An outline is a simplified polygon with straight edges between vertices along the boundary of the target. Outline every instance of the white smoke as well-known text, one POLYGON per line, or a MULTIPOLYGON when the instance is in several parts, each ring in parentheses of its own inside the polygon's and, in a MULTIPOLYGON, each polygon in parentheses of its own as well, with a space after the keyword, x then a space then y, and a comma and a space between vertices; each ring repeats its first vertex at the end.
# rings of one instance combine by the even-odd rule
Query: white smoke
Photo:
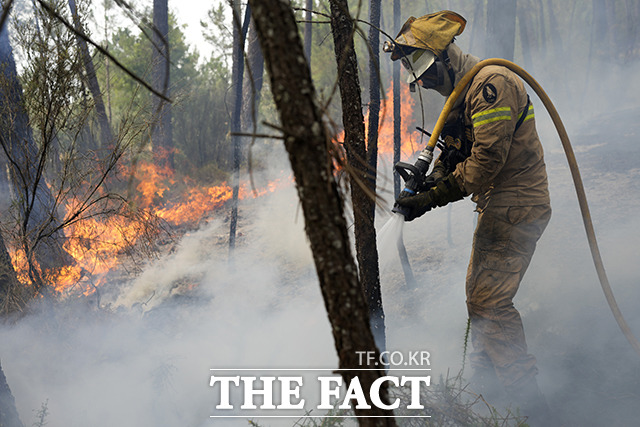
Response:
MULTIPOLYGON (((110 304, 99 312, 82 302, 66 303, 34 313, 13 325, 0 327, 2 365, 25 426, 34 423, 36 411, 47 401, 49 426, 182 426, 231 425, 209 419, 216 402, 208 384, 210 368, 293 367, 337 367, 337 356, 303 227, 303 219, 293 186, 259 199, 241 202, 238 243, 234 262, 229 264, 227 242, 228 224, 219 219, 184 237, 175 252, 149 264, 142 274, 110 296, 106 289, 103 304, 110 304)), ((538 130, 545 149, 553 209, 552 219, 540 242, 514 303, 522 315, 530 351, 538 358, 540 386, 566 426, 637 425, 639 386, 637 359, 617 327, 603 297, 592 264, 573 185, 558 138, 539 101, 534 100, 538 130)), ((586 70, 572 64, 551 64, 534 74, 556 103, 575 146, 604 262, 623 314, 636 334, 640 334, 638 249, 640 240, 640 179, 638 135, 638 64, 612 67, 604 80, 593 73, 587 86, 586 70), (585 91, 555 92, 547 87, 558 85, 556 73, 566 65, 574 88, 583 83, 585 91)), ((403 227, 404 240, 419 287, 407 290, 392 239, 381 244, 383 301, 385 307, 388 350, 429 350, 434 375, 456 374, 461 368, 466 320, 464 283, 474 225, 473 204, 467 200, 429 213, 403 227)), ((390 184, 387 179, 384 193, 390 205, 390 184)), ((388 219, 380 212, 378 220, 380 229, 388 219)), ((458 44, 470 43, 461 36, 458 44)), ((380 162, 389 169, 390 160, 380 162)))

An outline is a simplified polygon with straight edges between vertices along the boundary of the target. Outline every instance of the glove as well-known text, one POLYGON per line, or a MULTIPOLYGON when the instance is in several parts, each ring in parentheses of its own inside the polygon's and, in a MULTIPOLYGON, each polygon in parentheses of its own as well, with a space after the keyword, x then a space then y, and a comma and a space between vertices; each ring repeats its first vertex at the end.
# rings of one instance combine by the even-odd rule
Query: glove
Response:
POLYGON ((446 173, 445 166, 441 161, 436 161, 432 171, 425 179, 424 183, 426 188, 424 189, 429 189, 435 186, 442 180, 446 177, 446 173))
POLYGON ((432 193, 432 199, 436 206, 441 207, 453 202, 463 199, 468 194, 459 186, 458 182, 451 172, 445 179, 437 183, 437 186, 428 191, 432 193))
POLYGON ((420 216, 436 207, 441 207, 453 202, 461 199, 466 195, 463 189, 461 189, 453 175, 449 174, 446 178, 442 180, 429 190, 415 195, 410 195, 404 196, 401 194, 395 203, 406 208, 410 212, 409 216, 405 215, 405 220, 410 221, 420 216))

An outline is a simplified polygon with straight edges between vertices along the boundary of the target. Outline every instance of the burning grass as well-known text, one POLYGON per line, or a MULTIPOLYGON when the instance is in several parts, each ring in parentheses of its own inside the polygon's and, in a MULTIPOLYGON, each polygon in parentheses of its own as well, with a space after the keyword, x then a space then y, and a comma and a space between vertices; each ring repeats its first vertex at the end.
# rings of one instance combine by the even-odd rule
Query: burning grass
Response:
MULTIPOLYGON (((138 273, 146 260, 170 250, 177 238, 190 230, 196 229, 223 208, 233 195, 233 189, 225 182, 214 185, 202 185, 187 177, 180 176, 161 162, 141 160, 133 166, 119 168, 119 176, 128 177, 129 196, 105 198, 98 211, 88 211, 78 218, 68 219, 79 211, 81 202, 72 197, 65 203, 66 221, 64 250, 72 257, 72 262, 60 268, 42 271, 33 258, 30 264, 24 250, 15 242, 9 245, 12 263, 21 283, 31 285, 33 274, 29 267, 38 269, 38 276, 53 289, 57 297, 72 297, 92 294, 114 274, 124 271, 128 275, 138 273)), ((262 196, 292 182, 289 176, 272 181, 260 188, 252 190, 247 182, 240 185, 238 199, 262 196)), ((121 180, 113 185, 122 194, 127 192, 121 180)))
MULTIPOLYGON (((200 183, 189 177, 178 173, 168 166, 166 153, 139 151, 137 157, 126 160, 125 150, 120 149, 107 157, 107 162, 100 158, 90 159, 93 163, 79 164, 73 171, 72 180, 63 180, 50 187, 53 193, 60 186, 58 210, 64 217, 64 242, 61 246, 71 259, 59 267, 43 270, 17 237, 7 242, 13 266, 21 283, 28 285, 41 282, 58 297, 85 296, 93 293, 112 276, 124 272, 129 275, 138 273, 148 259, 171 250, 178 237, 206 223, 222 209, 233 196, 233 186, 221 179, 213 185, 200 183), (103 181, 95 182, 98 175, 104 176, 103 181), (90 196, 100 202, 89 201, 90 196)), ((390 86, 382 108, 378 142, 380 155, 391 157, 393 152, 392 88, 390 86)), ((258 197, 292 184, 291 175, 283 174, 278 178, 255 189, 248 181, 240 184, 238 199, 258 197)), ((407 126, 403 126, 401 151, 404 158, 412 156, 418 149, 407 126)), ((413 103, 407 89, 403 86, 402 121, 406 124, 412 123, 413 103)), ((37 294, 40 285, 36 285, 33 294, 37 294)))

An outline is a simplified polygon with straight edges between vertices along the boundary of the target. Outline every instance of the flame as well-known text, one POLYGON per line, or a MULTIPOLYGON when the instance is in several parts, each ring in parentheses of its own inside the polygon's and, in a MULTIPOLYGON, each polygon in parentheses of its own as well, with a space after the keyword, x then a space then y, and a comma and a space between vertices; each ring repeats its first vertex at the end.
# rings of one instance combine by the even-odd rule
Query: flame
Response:
MULTIPOLYGON (((410 94, 408 85, 401 85, 401 106, 400 110, 401 120, 400 132, 401 150, 401 159, 408 159, 416 153, 420 151, 423 147, 418 147, 414 140, 414 121, 413 116, 415 100, 410 94)), ((391 83, 384 99, 381 104, 380 123, 378 133, 378 149, 379 155, 393 157, 394 135, 393 110, 393 86, 391 83)), ((368 121, 369 112, 367 111, 365 118, 365 127, 368 128, 368 121)))
MULTIPOLYGON (((134 177, 140 182, 135 189, 142 195, 138 201, 140 207, 147 208, 153 206, 154 202, 157 198, 162 198, 169 189, 171 185, 175 184, 174 173, 168 165, 161 166, 148 162, 140 162, 134 169, 134 177)), ((166 162, 158 162, 162 164, 166 162)))
MULTIPOLYGON (((140 208, 142 220, 134 221, 124 215, 113 215, 103 218, 86 218, 74 223, 65 229, 66 238, 64 249, 74 260, 74 264, 60 269, 54 272, 42 272, 60 295, 65 296, 93 293, 106 280, 108 273, 115 270, 121 263, 121 255, 134 246, 145 232, 144 220, 152 221, 159 218, 174 226, 195 226, 203 218, 222 206, 232 198, 233 190, 226 182, 216 186, 200 187, 188 179, 184 179, 182 185, 187 189, 177 196, 169 194, 178 182, 173 171, 166 166, 159 166, 151 162, 141 161, 133 168, 124 170, 133 174, 135 180, 137 193, 132 203, 140 208)), ((292 177, 271 180, 264 188, 252 189, 246 182, 239 186, 238 198, 260 197, 292 183, 292 177)), ((30 284, 27 259, 23 250, 10 249, 12 263, 21 283, 30 284)), ((74 212, 78 202, 72 199, 66 206, 68 212, 74 212)), ((40 267, 34 262, 36 269, 40 267)))
POLYGON ((132 246, 143 232, 141 223, 119 216, 111 216, 102 220, 90 218, 80 221, 70 226, 66 231, 67 237, 64 247, 67 253, 74 258, 76 264, 62 268, 53 281, 56 291, 62 293, 77 286, 86 295, 94 292, 95 288, 103 283, 107 274, 118 265, 121 252, 132 246))
MULTIPOLYGON (((227 182, 214 186, 199 186, 189 179, 178 177, 163 159, 166 154, 160 153, 154 161, 138 161, 135 166, 121 167, 124 172, 133 176, 136 194, 131 203, 141 210, 143 217, 133 221, 125 215, 111 215, 104 218, 91 217, 78 221, 65 229, 66 239, 64 248, 75 260, 74 264, 53 272, 44 272, 49 282, 54 283, 55 289, 61 296, 88 295, 96 291, 110 273, 121 265, 122 254, 131 249, 145 232, 144 223, 158 218, 173 226, 196 226, 202 219, 221 207, 232 198, 233 190, 227 182)), ((401 155, 403 159, 408 159, 421 149, 412 140, 414 101, 410 94, 407 86, 403 85, 401 93, 403 101, 401 108, 401 155)), ((390 86, 382 103, 378 136, 378 152, 381 157, 393 157, 393 88, 390 86)), ((292 183, 292 176, 270 181, 263 188, 255 189, 244 183, 239 186, 238 198, 259 197, 292 183)), ((22 250, 10 249, 12 261, 21 283, 30 284, 26 256, 22 250)), ((73 212, 78 202, 70 199, 67 203, 67 212, 73 212)), ((344 139, 344 132, 334 140, 340 141, 344 139)), ((365 125, 368 124, 368 111, 365 116, 365 125)))
MULTIPOLYGON (((220 207, 226 202, 231 199, 233 190, 225 181, 222 185, 202 188, 195 187, 188 189, 188 195, 185 201, 164 208, 158 209, 154 212, 157 216, 175 225, 186 223, 192 223, 196 222, 206 214, 220 207)), ((239 199, 244 199, 252 195, 259 197, 268 193, 273 192, 283 184, 282 180, 278 179, 268 183, 266 188, 260 189, 256 189, 254 193, 248 189, 248 184, 243 184, 239 187, 238 196, 239 199)))
MULTIPOLYGON (((418 146, 414 141, 412 130, 414 122, 413 116, 415 101, 410 94, 408 85, 401 85, 401 130, 400 134, 401 148, 401 158, 408 159, 423 148, 418 146)), ((385 96, 381 103, 380 114, 380 121, 378 131, 378 152, 379 156, 393 158, 394 136, 393 109, 393 85, 390 84, 385 96)), ((365 137, 368 133, 369 115, 369 110, 364 114, 365 130, 365 137)), ((344 131, 341 131, 333 141, 344 141, 344 131)))

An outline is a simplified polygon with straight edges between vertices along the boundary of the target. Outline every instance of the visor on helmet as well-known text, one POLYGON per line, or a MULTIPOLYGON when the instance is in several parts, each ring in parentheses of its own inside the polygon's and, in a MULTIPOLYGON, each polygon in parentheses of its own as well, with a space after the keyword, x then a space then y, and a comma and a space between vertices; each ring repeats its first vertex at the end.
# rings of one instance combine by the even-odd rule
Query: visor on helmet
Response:
POLYGON ((401 62, 405 69, 409 72, 409 76, 407 79, 407 84, 415 83, 420 77, 435 61, 435 56, 431 51, 424 49, 415 49, 401 58, 401 62))
POLYGON ((419 77, 416 83, 419 83, 423 88, 427 89, 431 89, 443 86, 444 84, 444 78, 446 70, 444 64, 437 57, 434 63, 421 75, 419 77))

